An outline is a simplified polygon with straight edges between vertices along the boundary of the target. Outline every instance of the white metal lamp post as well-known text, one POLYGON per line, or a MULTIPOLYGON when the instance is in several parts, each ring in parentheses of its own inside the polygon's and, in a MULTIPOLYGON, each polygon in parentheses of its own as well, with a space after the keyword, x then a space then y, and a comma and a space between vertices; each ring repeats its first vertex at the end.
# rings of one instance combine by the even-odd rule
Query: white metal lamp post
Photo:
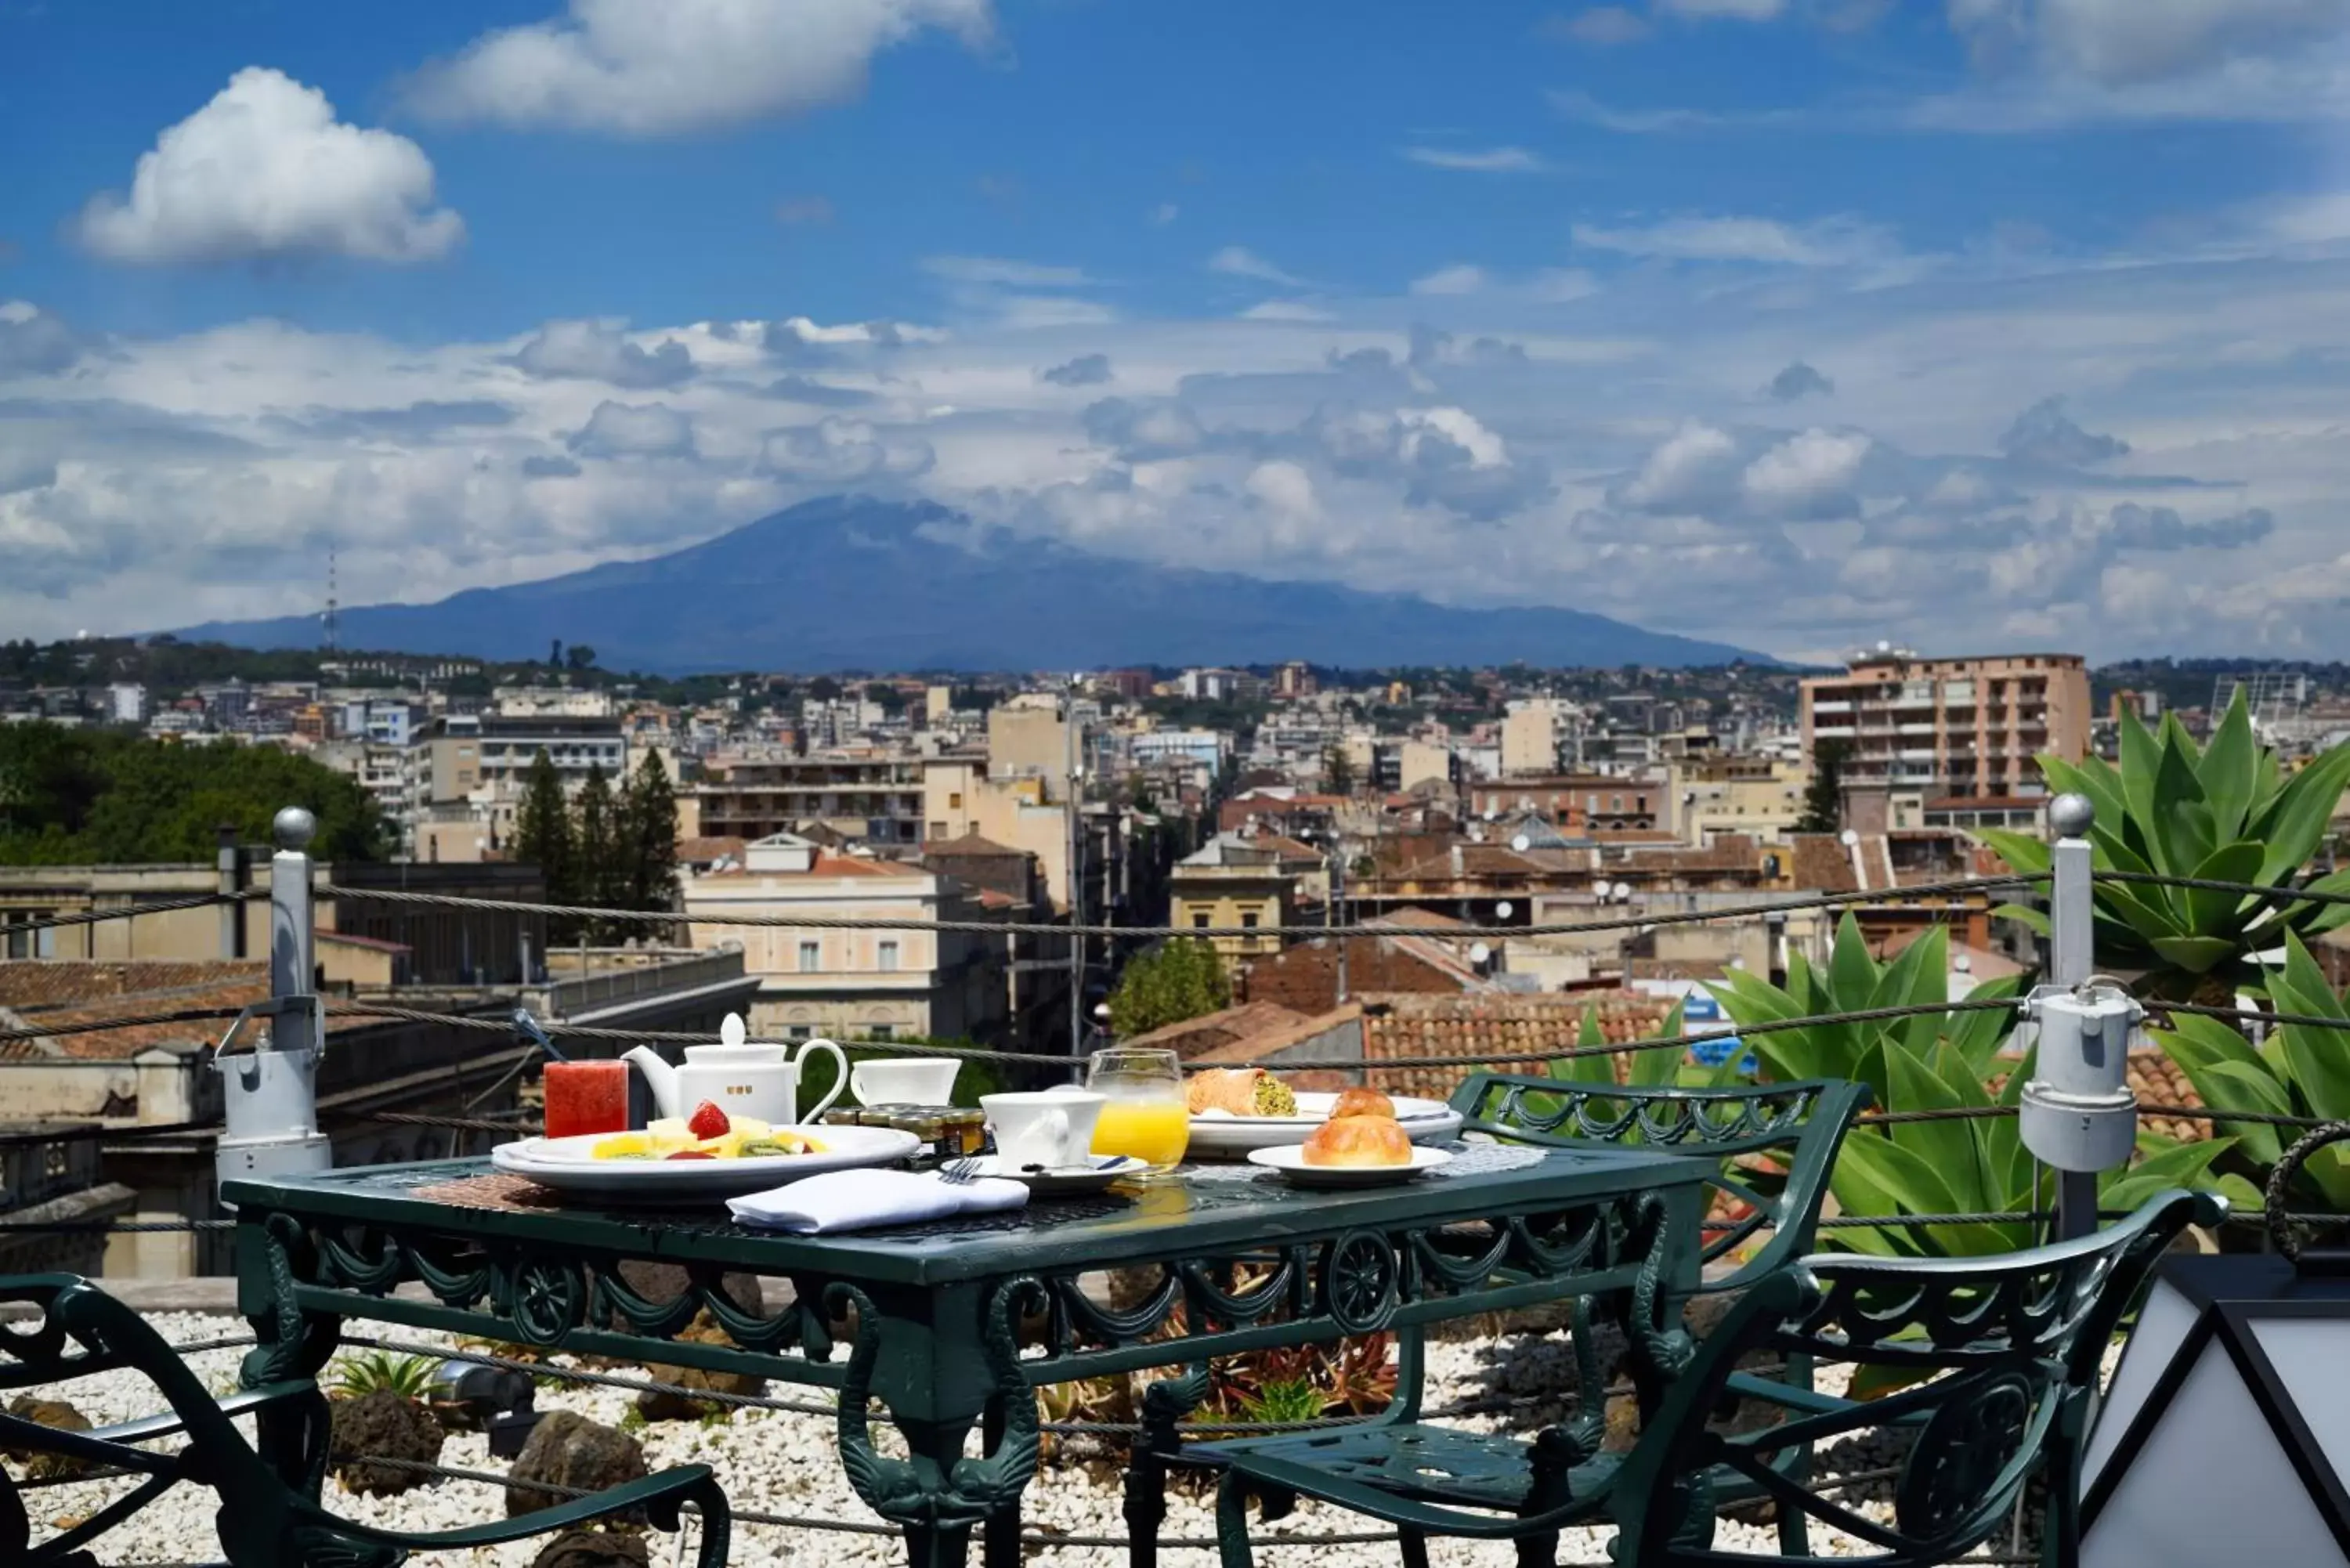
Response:
POLYGON ((306 848, 317 830, 313 814, 296 806, 276 813, 272 832, 279 847, 271 859, 270 999, 244 1009, 230 1025, 211 1064, 222 1076, 225 1126, 216 1147, 216 1175, 221 1180, 327 1170, 332 1165, 331 1143, 316 1127, 316 1073, 324 1047, 324 1014, 314 985, 311 862, 306 848), (268 1044, 232 1055, 229 1050, 245 1022, 259 1016, 271 1019, 268 1044))
POLYGON ((2126 1164, 2136 1144, 2137 1102, 2126 1083, 2127 1041, 2143 1011, 2120 987, 2093 977, 2092 803, 2085 795, 2065 793, 2051 804, 2050 819, 2057 837, 2052 852, 2051 921, 2053 983, 2041 986, 2027 999, 2026 1012, 2040 1025, 2034 1075, 2022 1089, 2019 1131, 2026 1148, 2058 1173, 2057 1234, 2061 1240, 2088 1235, 2096 1229, 2096 1173, 2126 1164))
POLYGON ((2314 1568, 2350 1565, 2350 1252, 2302 1251, 2283 1220, 2284 1189, 2302 1162, 2324 1145, 2350 1138, 2350 1123, 2336 1123, 2308 1135, 2279 1161, 2265 1196, 2277 1254, 2174 1255, 2160 1267, 2088 1441, 2083 1475, 2082 1568, 2232 1568, 2272 1563, 2314 1568))

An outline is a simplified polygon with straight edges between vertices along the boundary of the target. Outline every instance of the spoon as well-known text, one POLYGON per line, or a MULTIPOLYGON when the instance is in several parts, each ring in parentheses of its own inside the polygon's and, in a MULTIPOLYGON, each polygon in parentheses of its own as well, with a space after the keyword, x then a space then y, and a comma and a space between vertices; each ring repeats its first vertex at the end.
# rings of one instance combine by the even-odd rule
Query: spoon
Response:
POLYGON ((511 1018, 516 1036, 533 1042, 552 1062, 567 1064, 569 1059, 560 1052, 542 1027, 525 1008, 516 1007, 511 1018))

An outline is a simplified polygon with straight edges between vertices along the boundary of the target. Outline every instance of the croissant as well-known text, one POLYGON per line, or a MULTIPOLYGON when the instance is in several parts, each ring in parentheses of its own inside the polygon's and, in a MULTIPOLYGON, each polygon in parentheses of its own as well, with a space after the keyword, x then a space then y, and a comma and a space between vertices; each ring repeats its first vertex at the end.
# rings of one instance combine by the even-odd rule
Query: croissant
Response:
POLYGON ((1395 1119, 1396 1108, 1392 1099, 1385 1094, 1373 1088, 1357 1086, 1348 1088, 1339 1094, 1329 1114, 1328 1120, 1359 1116, 1375 1116, 1395 1119))
POLYGON ((1310 1166, 1366 1167, 1408 1166, 1412 1160, 1412 1147, 1407 1132, 1392 1118, 1364 1116, 1328 1120, 1305 1140, 1302 1157, 1304 1163, 1310 1166))

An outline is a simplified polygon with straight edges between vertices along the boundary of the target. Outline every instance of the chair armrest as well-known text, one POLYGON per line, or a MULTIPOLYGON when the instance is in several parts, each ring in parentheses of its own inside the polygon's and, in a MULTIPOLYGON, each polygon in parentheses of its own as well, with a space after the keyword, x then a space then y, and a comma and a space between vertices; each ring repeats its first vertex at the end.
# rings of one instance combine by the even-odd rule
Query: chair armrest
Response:
POLYGON ((662 1529, 675 1529, 679 1504, 691 1500, 723 1516, 726 1507, 724 1496, 708 1466, 696 1464, 673 1468, 587 1496, 509 1519, 448 1531, 420 1532, 398 1532, 358 1522, 306 1501, 299 1508, 307 1526, 345 1539, 411 1551, 439 1551, 499 1544, 557 1532, 606 1515, 645 1507, 662 1529))
POLYGON ((1506 1539, 1561 1530, 1603 1518, 1611 1489, 1605 1483, 1556 1507, 1525 1515, 1495 1515, 1416 1502, 1307 1466, 1254 1455, 1238 1474, 1389 1523, 1468 1539, 1506 1539))
MULTIPOLYGON (((186 1418, 175 1412, 167 1412, 98 1428, 87 1435, 93 1438, 120 1443, 140 1443, 184 1430, 186 1418)), ((289 1397, 307 1396, 315 1391, 316 1384, 305 1379, 273 1383, 222 1398, 218 1403, 221 1413, 233 1418, 289 1397)))

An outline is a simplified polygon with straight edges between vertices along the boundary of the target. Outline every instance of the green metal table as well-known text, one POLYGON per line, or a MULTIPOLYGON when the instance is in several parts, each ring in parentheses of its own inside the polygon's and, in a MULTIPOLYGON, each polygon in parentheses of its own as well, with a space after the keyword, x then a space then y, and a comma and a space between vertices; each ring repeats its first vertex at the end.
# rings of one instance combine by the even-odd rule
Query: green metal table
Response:
MULTIPOLYGON (((605 1356, 734 1371, 837 1391, 839 1456, 851 1487, 876 1513, 904 1527, 914 1568, 962 1563, 972 1528, 983 1524, 990 1568, 1019 1563, 1019 1502, 1038 1465, 1038 1386, 1161 1366, 1184 1370, 1154 1386, 1145 1407, 1162 1440, 1204 1390, 1208 1359, 1242 1351, 1395 1330, 1408 1345, 1424 1324, 1586 1294, 1675 1302, 1695 1282, 1704 1163, 1635 1147, 1562 1151, 1482 1145, 1430 1176, 1403 1185, 1341 1191, 1304 1191, 1255 1167, 1188 1167, 1176 1179, 996 1215, 835 1237, 791 1237, 737 1227, 718 1209, 486 1208, 448 1201, 447 1188, 489 1172, 482 1159, 350 1168, 309 1177, 229 1181, 222 1197, 235 1208, 240 1307, 261 1340, 243 1371, 248 1385, 316 1375, 334 1350, 344 1317, 376 1320, 605 1356), (777 1311, 746 1309, 723 1288, 730 1272, 789 1280, 794 1300, 777 1311), (629 1260, 680 1265, 689 1283, 675 1298, 651 1299, 630 1285, 619 1266, 629 1260), (1142 1287, 1111 1306, 1080 1280, 1105 1271, 1141 1271, 1142 1287), (878 1452, 869 1429, 877 1397, 906 1439, 906 1459, 878 1452), (705 1308, 732 1339, 724 1345, 671 1339, 705 1308), (983 1428, 983 1457, 963 1457, 973 1427, 983 1428), (390 1293, 414 1281, 426 1299, 390 1293)), ((1655 1387, 1678 1353, 1678 1305, 1635 1324, 1636 1375, 1655 1387)), ((293 1428, 259 1436, 288 1478, 317 1475, 319 1432, 293 1428)), ((1163 1516, 1153 1488, 1128 1486, 1127 1520, 1147 1546, 1163 1516)))

